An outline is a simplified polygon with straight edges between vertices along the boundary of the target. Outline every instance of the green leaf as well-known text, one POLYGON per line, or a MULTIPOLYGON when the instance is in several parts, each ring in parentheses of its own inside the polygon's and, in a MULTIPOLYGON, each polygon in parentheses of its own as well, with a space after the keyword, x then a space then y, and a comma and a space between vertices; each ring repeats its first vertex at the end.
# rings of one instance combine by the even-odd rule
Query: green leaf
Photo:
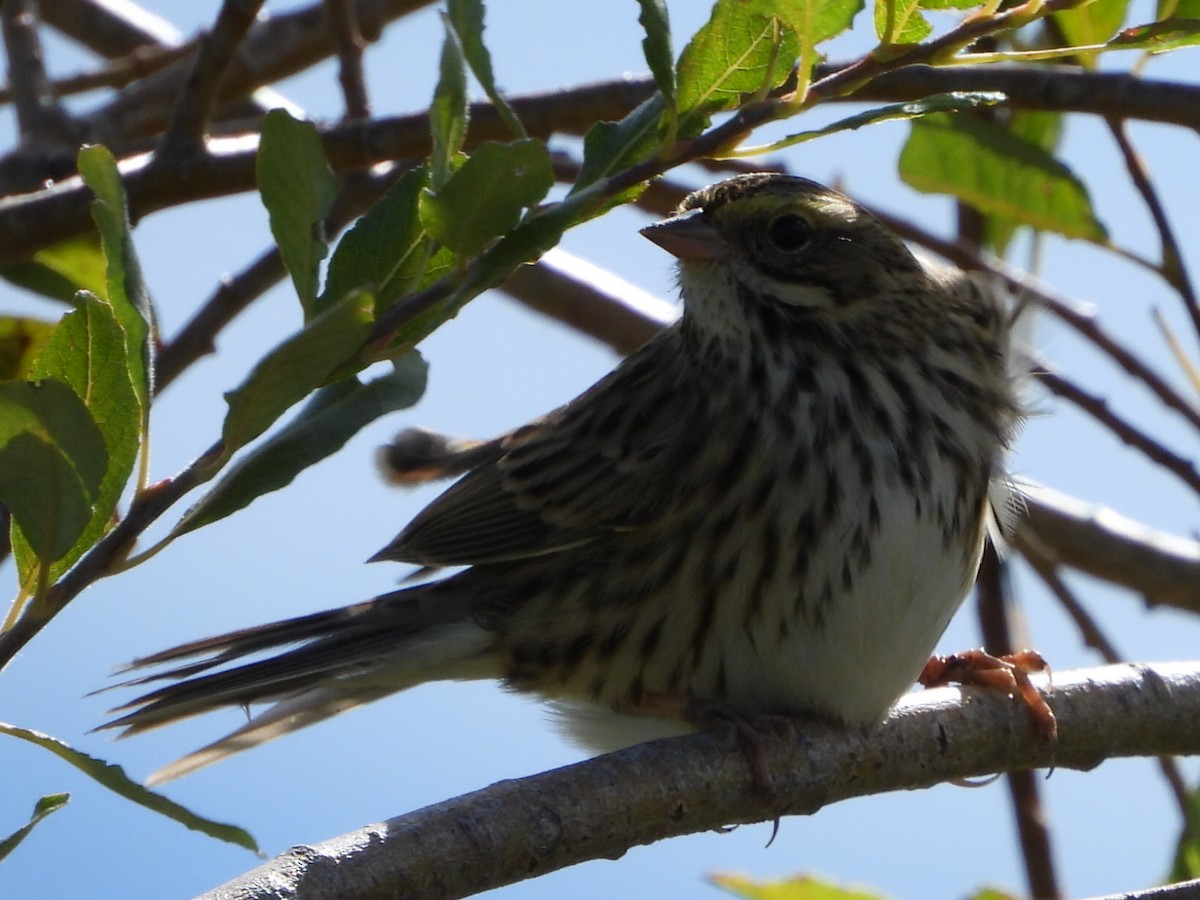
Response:
POLYGON ((337 182, 328 165, 318 133, 312 123, 296 120, 284 108, 270 110, 264 119, 256 166, 257 182, 262 201, 268 212, 271 230, 299 297, 306 322, 321 311, 316 304, 320 263, 327 251, 323 224, 337 194, 337 182))
POLYGON ((1168 881, 1173 883, 1200 878, 1200 792, 1193 791, 1187 798, 1185 823, 1177 845, 1174 859, 1168 881))
POLYGON ((78 290, 88 290, 99 295, 106 295, 106 262, 97 234, 87 234, 71 238, 39 250, 28 260, 0 267, 0 277, 26 289, 60 301, 69 302, 78 290))
POLYGON ((645 33, 642 44, 645 57, 658 89, 668 107, 674 105, 676 88, 674 60, 670 32, 668 10, 665 0, 638 0, 641 10, 638 21, 645 33))
MULTIPOLYGON (((66 383, 83 402, 103 438, 107 461, 97 493, 92 500, 90 521, 68 552, 57 558, 50 570, 51 577, 59 577, 111 527, 114 511, 136 461, 139 448, 142 422, 137 395, 128 370, 124 334, 111 307, 93 294, 81 291, 75 300, 75 310, 65 316, 48 340, 30 369, 30 381, 54 378, 66 383)), ((32 548, 15 540, 14 548, 18 561, 26 571, 32 563, 32 548)))
POLYGON ((838 35, 850 28, 854 17, 863 7, 863 0, 744 0, 747 12, 767 17, 778 18, 796 33, 802 43, 815 46, 838 35))
POLYGON ((585 189, 538 210, 497 241, 471 263, 465 275, 448 298, 409 321, 396 334, 395 345, 412 347, 473 298, 488 289, 499 285, 521 264, 535 260, 558 243, 566 229, 607 209, 608 198, 593 189, 585 189))
MULTIPOLYGON (((1038 147, 1051 154, 1058 146, 1062 129, 1062 113, 1034 110, 1010 110, 1007 121, 999 123, 1015 136, 1038 147)), ((1001 214, 984 214, 984 243, 996 256, 1003 257, 1020 224, 1001 214)))
POLYGON ((929 96, 916 101, 894 104, 867 110, 817 129, 795 133, 764 147, 744 149, 745 153, 766 153, 838 132, 857 129, 867 125, 896 120, 909 120, 932 114, 989 107, 1007 101, 1006 95, 996 92, 951 92, 929 96))
POLYGON ((1004 216, 1021 224, 1095 242, 1106 241, 1105 229, 1094 216, 1087 190, 1069 168, 1039 147, 1014 135, 997 125, 965 117, 936 114, 914 120, 900 159, 900 175, 909 185, 923 192, 950 194, 986 213, 1004 216))
POLYGON ((484 23, 484 6, 482 0, 449 0, 447 13, 459 41, 467 63, 500 116, 515 137, 523 139, 528 136, 516 113, 497 89, 492 69, 490 54, 483 41, 484 23))
POLYGON ((874 0, 874 23, 877 37, 882 45, 909 44, 919 43, 932 32, 932 26, 920 13, 919 8, 923 5, 917 0, 874 0))
POLYGON ((44 796, 37 801, 34 811, 28 823, 7 837, 0 841, 0 861, 8 856, 31 832, 36 825, 50 814, 66 806, 71 796, 65 793, 44 796))
POLYGON ((712 883, 738 897, 748 900, 882 900, 883 895, 877 892, 844 888, 828 881, 807 875, 771 882, 761 882, 739 875, 717 874, 709 877, 712 883))
POLYGON ((463 257, 473 256, 494 238, 507 232, 519 222, 524 209, 535 206, 553 186, 553 173, 548 152, 542 141, 530 139, 506 144, 491 142, 482 144, 440 190, 424 192, 421 199, 421 217, 429 232, 448 248, 463 257))
POLYGON ((215 838, 258 852, 258 845, 244 829, 203 818, 160 794, 146 788, 129 778, 120 766, 110 764, 78 751, 52 736, 6 723, 0 723, 0 734, 7 734, 44 748, 70 764, 106 788, 152 811, 176 821, 190 829, 198 831, 215 838))
POLYGON ((352 377, 318 390, 303 409, 286 425, 232 467, 209 493, 186 513, 174 532, 176 536, 212 523, 243 508, 263 494, 285 487, 303 470, 334 453, 365 426, 384 414, 413 406, 424 392, 427 370, 424 360, 414 351, 394 360, 394 372, 364 384, 352 377))
MULTIPOLYGON (((60 447, 31 432, 19 432, 0 446, 0 500, 12 515, 12 540, 14 545, 27 544, 32 555, 27 566, 20 558, 19 577, 22 584, 29 584, 40 564, 45 565, 61 557, 72 547, 90 519, 90 494, 82 483, 72 461, 60 447)), ((6 412, 0 404, 0 416, 6 412)))
MULTIPOLYGON (((353 291, 362 290, 374 293, 378 307, 382 308, 401 296, 420 288, 429 265, 435 260, 430 256, 432 241, 420 219, 420 200, 422 189, 428 185, 427 167, 419 166, 402 175, 340 240, 329 265, 323 304, 335 302, 353 291)), ((452 254, 445 252, 439 261, 445 269, 452 261, 452 254)))
POLYGON ((1157 0, 1155 20, 1161 21, 1173 18, 1181 18, 1200 19, 1200 0, 1157 0))
POLYGON ((439 79, 429 111, 432 145, 430 160, 430 181, 434 190, 440 189, 451 177, 454 158, 462 147, 468 124, 468 108, 466 74, 463 51, 457 35, 449 20, 444 19, 445 35, 439 66, 439 79))
POLYGON ((0 316, 0 381, 4 381, 24 378, 37 354, 56 327, 56 323, 30 318, 7 316, 0 316))
POLYGON ((1200 19, 1171 18, 1155 23, 1126 29, 1109 41, 1108 46, 1121 49, 1144 49, 1154 53, 1160 53, 1200 43, 1200 19))
POLYGON ((700 130, 711 113, 738 106, 743 95, 768 90, 780 84, 788 75, 799 53, 800 44, 795 31, 787 26, 770 3, 739 0, 717 0, 709 20, 693 37, 682 53, 678 65, 678 102, 682 134, 687 135, 700 130))
POLYGON ((369 334, 373 318, 374 298, 368 293, 357 293, 342 298, 312 320, 299 332, 267 354, 254 368, 241 386, 225 395, 229 408, 223 427, 224 458, 263 433, 290 407, 327 382, 361 347, 369 334))
POLYGON ((652 156, 659 147, 665 104, 661 94, 655 94, 638 106, 619 122, 598 122, 589 129, 584 139, 583 162, 571 192, 577 191, 652 156))
POLYGON ((132 243, 126 200, 122 182, 113 155, 103 146, 89 146, 80 150, 77 163, 81 177, 97 197, 91 204, 91 212, 98 229, 106 262, 105 291, 100 295, 107 301, 123 331, 126 348, 125 363, 138 401, 143 430, 146 426, 153 382, 154 318, 151 302, 132 243))
MULTIPOLYGON (((60 558, 71 548, 90 520, 93 504, 108 462, 103 437, 82 401, 68 385, 54 378, 35 383, 13 381, 0 384, 0 500, 12 513, 14 538, 26 541, 38 560, 46 564, 60 558)), ((22 571, 22 583, 30 572, 22 571)))
MULTIPOLYGON (((1128 0, 1095 0, 1091 3, 1071 9, 1055 11, 1052 15, 1053 21, 1064 37, 1068 46, 1082 46, 1103 44, 1117 32, 1126 16, 1128 0)), ((1077 53, 1078 60, 1088 66, 1094 65, 1097 51, 1077 53)))

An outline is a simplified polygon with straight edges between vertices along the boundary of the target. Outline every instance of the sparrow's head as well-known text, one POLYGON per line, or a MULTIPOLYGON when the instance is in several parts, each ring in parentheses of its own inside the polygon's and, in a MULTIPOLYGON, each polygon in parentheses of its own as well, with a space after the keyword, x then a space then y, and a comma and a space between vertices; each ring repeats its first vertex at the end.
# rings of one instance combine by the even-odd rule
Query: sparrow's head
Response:
POLYGON ((920 292, 928 284, 925 269, 892 231, 841 193, 802 178, 766 173, 735 177, 690 194, 671 217, 642 230, 642 234, 678 258, 685 303, 693 314, 727 316, 749 315, 753 304, 769 304, 784 314, 817 314, 831 321, 853 321, 883 304, 895 305, 898 293, 920 292), (736 296, 739 307, 721 310, 736 296))

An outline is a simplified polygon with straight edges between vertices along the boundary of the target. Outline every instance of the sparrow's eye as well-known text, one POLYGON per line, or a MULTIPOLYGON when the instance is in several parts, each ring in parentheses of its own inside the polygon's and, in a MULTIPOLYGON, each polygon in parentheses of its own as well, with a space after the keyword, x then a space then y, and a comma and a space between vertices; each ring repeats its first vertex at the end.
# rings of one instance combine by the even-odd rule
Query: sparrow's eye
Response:
POLYGON ((803 217, 793 214, 784 214, 771 221, 768 227, 768 237, 777 249, 787 252, 793 252, 802 248, 812 239, 812 227, 803 217))

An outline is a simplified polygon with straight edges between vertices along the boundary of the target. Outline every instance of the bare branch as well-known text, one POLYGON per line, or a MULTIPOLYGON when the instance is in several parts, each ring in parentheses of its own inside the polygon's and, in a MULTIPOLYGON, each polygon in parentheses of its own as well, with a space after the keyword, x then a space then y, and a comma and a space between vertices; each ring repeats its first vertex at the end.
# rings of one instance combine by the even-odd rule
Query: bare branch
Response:
POLYGON ((337 42, 337 54, 339 62, 339 82, 344 98, 346 119, 364 119, 370 117, 370 106, 363 73, 362 57, 366 42, 359 28, 355 7, 347 0, 325 0, 325 4, 337 42))
POLYGON ((32 0, 11 0, 0 5, 0 29, 8 61, 8 79, 16 109, 20 140, 15 149, 0 159, 0 183, 11 184, 22 190, 34 190, 49 178, 63 177, 74 170, 74 154, 83 131, 59 103, 44 66, 36 3, 32 0))
POLYGON ((904 238, 930 250, 966 270, 985 272, 998 279, 1015 294, 1048 311, 1093 344, 1131 376, 1145 385, 1163 405, 1185 419, 1196 429, 1200 431, 1200 413, 1193 404, 1135 354, 1120 343, 1099 325, 1093 312, 1079 304, 1054 292, 1049 286, 1001 261, 981 254, 977 248, 941 238, 909 221, 873 208, 872 213, 904 238))
POLYGON ((1126 518, 1098 504, 1086 503, 1046 487, 1023 481, 1016 486, 1024 498, 1025 513, 1018 521, 1012 542, 1026 555, 1037 555, 1051 562, 1068 566, 1140 593, 1150 605, 1165 605, 1192 612, 1200 612, 1200 595, 1195 588, 1200 582, 1200 542, 1160 532, 1126 518))
MULTIPOLYGON (((145 154, 121 161, 132 217, 136 220, 152 212, 183 203, 243 192, 254 189, 257 135, 209 140, 209 153, 180 171, 147 168, 145 154)), ((70 179, 36 193, 0 199, 0 264, 24 259, 39 248, 91 229, 88 210, 91 194, 78 179, 70 179)), ((424 113, 400 117, 343 123, 321 129, 330 165, 338 172, 352 171, 386 161, 418 158, 429 153, 428 117, 424 113)), ((555 132, 581 134, 598 118, 619 118, 643 99, 639 86, 603 84, 509 98, 531 135, 544 138, 555 132)), ((508 130, 490 103, 472 104, 468 145, 508 136, 508 130)))
MULTIPOLYGON (((1024 557, 1055 596, 1076 625, 1088 646, 1094 647, 1109 664, 1119 664, 1124 658, 1116 649, 1095 619, 1088 612, 1059 575, 1056 565, 1037 554, 1027 552, 1024 557)), ((1174 756, 1158 756, 1158 764, 1175 800, 1182 821, 1186 822, 1188 817, 1188 800, 1190 792, 1180 767, 1174 756)))
MULTIPOLYGON (((1080 110, 1148 117, 1162 113, 1157 120, 1200 126, 1200 87, 1144 80, 1123 81, 1101 74, 1053 71, 1053 82, 1064 86, 1051 97, 1081 97, 1080 110)), ((87 230, 90 226, 86 211, 87 195, 82 186, 69 183, 26 196, 0 201, 0 264, 24 258, 36 248, 87 230)), ((513 99, 513 103, 532 134, 544 136, 556 131, 579 134, 597 119, 620 119, 654 90, 650 79, 623 79, 513 99)), ((326 140, 336 169, 359 169, 383 160, 420 156, 428 150, 428 119, 420 114, 365 123, 345 124, 326 129, 326 140)), ((252 149, 239 152, 213 147, 213 159, 183 179, 158 178, 141 185, 131 185, 140 198, 137 215, 181 203, 250 190, 253 186, 252 149)), ((859 89, 852 99, 915 99, 930 91, 951 89, 953 76, 972 76, 953 67, 919 72, 919 78, 906 70, 882 77, 859 89)), ((993 90, 1012 88, 1014 103, 1033 106, 1046 93, 1031 90, 1030 79, 1014 69, 987 73, 993 90)), ((504 126, 489 104, 474 104, 471 117, 471 140, 480 141, 505 136, 504 126)), ((137 164, 127 160, 131 179, 137 181, 137 164)), ((242 55, 247 55, 257 30, 252 30, 242 55)), ((1038 85, 1045 85, 1046 75, 1031 72, 1038 85)), ((312 28, 305 17, 304 23, 306 35, 312 28)))
POLYGON ((39 24, 36 4, 31 0, 9 0, 0 6, 0 26, 8 59, 8 76, 16 108, 18 125, 23 137, 32 140, 55 141, 63 139, 70 133, 68 116, 58 103, 45 69, 41 42, 38 33, 39 24))
MULTIPOLYGON (((116 61, 113 67, 91 76, 84 75, 54 83, 59 96, 106 85, 121 86, 160 71, 168 65, 195 52, 197 41, 184 42, 179 32, 168 22, 132 3, 119 5, 88 0, 53 0, 40 11, 45 22, 101 57, 116 61)), ((233 102, 217 112, 217 119, 257 117, 286 101, 272 91, 261 89, 254 92, 254 99, 233 102)), ((188 70, 186 61, 176 69, 175 96, 181 88, 182 80, 188 70)), ((172 97, 164 97, 164 103, 168 105, 172 97)))
POLYGON ((582 333, 604 342, 623 355, 634 351, 677 316, 671 305, 610 273, 557 247, 548 253, 535 265, 518 268, 501 287, 503 291, 529 307, 582 333))
POLYGON ((1081 72, 1071 67, 1041 66, 986 67, 982 66, 912 66, 877 77, 844 100, 902 102, 949 91, 998 91, 1007 95, 1009 105, 1015 108, 1065 112, 1076 112, 1180 125, 1200 132, 1200 91, 1197 87, 1176 82, 1143 80, 1120 73, 1081 72))
MULTIPOLYGON (((215 338, 230 322, 253 302, 287 276, 278 247, 272 247, 236 275, 222 280, 215 291, 193 316, 159 352, 156 362, 156 393, 160 393, 192 363, 215 350, 215 338)), ((335 235, 361 213, 389 187, 404 170, 397 166, 388 171, 361 175, 346 185, 336 200, 324 224, 325 234, 335 235)))
MULTIPOLYGON (((319 2, 300 10, 271 17, 255 24, 248 33, 236 60, 221 83, 218 99, 223 102, 246 96, 257 88, 273 83, 305 69, 335 53, 337 47, 324 4, 319 2)), ((169 111, 187 76, 189 64, 185 61, 129 87, 118 97, 88 114, 86 118, 95 131, 119 147, 132 139, 155 134, 165 126, 169 111)), ((429 5, 433 0, 356 0, 357 22, 365 39, 374 40, 388 22, 429 5)))
POLYGON ((651 742, 569 767, 496 785, 312 846, 300 846, 204 896, 204 900, 360 897, 459 897, 597 858, 617 858, 633 846, 732 824, 768 821, 779 813, 810 814, 838 800, 888 791, 923 788, 950 779, 1047 766, 1087 769, 1113 757, 1200 752, 1200 666, 1181 664, 1117 666, 1057 674, 1048 695, 1061 728, 1055 747, 1038 742, 1024 707, 992 691, 943 688, 904 697, 884 725, 854 732, 811 723, 798 723, 798 742, 772 741, 764 748, 779 796, 775 808, 763 802, 744 758, 712 733, 651 742))
POLYGON ((1169 449, 1154 437, 1136 426, 1111 409, 1106 399, 1079 386, 1072 381, 1054 372, 1043 362, 1038 362, 1036 376, 1039 382, 1057 396, 1068 401, 1100 423, 1124 443, 1140 451, 1149 459, 1184 482, 1195 492, 1200 494, 1200 475, 1194 462, 1169 449))
POLYGON ((1092 900, 1194 900, 1200 890, 1200 878, 1183 882, 1153 887, 1146 889, 1107 895, 1103 897, 1092 898, 1092 900))
POLYGON ((44 21, 83 46, 105 58, 115 58, 125 56, 147 46, 173 47, 181 44, 181 37, 177 29, 156 15, 133 4, 121 5, 83 0, 53 0, 40 12, 44 21))
MULTIPOLYGON (((55 95, 60 98, 104 88, 119 88, 162 69, 192 52, 194 48, 189 45, 180 45, 175 47, 146 47, 140 48, 125 56, 114 59, 111 63, 99 69, 86 71, 56 79, 50 85, 55 95)), ((0 86, 0 104, 14 102, 13 91, 6 86, 0 86)))
POLYGON ((171 117, 157 149, 154 165, 181 165, 203 150, 203 140, 207 124, 215 108, 222 83, 238 48, 265 0, 224 0, 214 26, 200 43, 198 52, 191 64, 187 78, 175 102, 171 117))
POLYGON ((1149 211, 1158 231, 1161 245, 1161 261, 1158 271, 1167 282, 1179 292, 1197 335, 1200 336, 1200 305, 1186 269, 1180 247, 1144 161, 1136 151, 1128 135, 1123 121, 1109 118, 1108 124, 1121 152, 1128 172, 1149 211))
MULTIPOLYGON (((1031 770, 1007 771, 1005 778, 1024 864, 1030 896, 1050 900, 1061 897, 1053 854, 1048 813, 1042 800, 1040 787, 1031 770)), ((985 550, 976 581, 977 611, 986 652, 1002 657, 1030 646, 1021 612, 1013 603, 1007 574, 996 550, 990 544, 985 550)))

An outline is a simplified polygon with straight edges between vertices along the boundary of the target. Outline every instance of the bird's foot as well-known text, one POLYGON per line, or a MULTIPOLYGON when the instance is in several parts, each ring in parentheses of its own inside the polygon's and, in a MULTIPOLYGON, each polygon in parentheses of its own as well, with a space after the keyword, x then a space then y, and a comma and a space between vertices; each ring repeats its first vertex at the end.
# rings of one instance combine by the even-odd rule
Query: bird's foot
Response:
POLYGON ((718 702, 694 697, 665 694, 646 694, 642 699, 640 709, 649 714, 681 717, 700 729, 728 736, 735 741, 749 764, 756 788, 767 802, 774 804, 778 797, 768 759, 768 742, 783 740, 791 750, 796 744, 795 721, 785 716, 739 710, 718 702))
POLYGON ((978 685, 999 688, 1019 698, 1028 711, 1038 735, 1045 741, 1054 743, 1058 735, 1056 718, 1044 695, 1030 680, 1029 673, 1049 671, 1049 665, 1040 654, 1030 649, 1002 656, 994 656, 982 650, 971 650, 961 653, 931 657, 918 677, 918 683, 927 688, 947 685, 953 683, 978 685))

